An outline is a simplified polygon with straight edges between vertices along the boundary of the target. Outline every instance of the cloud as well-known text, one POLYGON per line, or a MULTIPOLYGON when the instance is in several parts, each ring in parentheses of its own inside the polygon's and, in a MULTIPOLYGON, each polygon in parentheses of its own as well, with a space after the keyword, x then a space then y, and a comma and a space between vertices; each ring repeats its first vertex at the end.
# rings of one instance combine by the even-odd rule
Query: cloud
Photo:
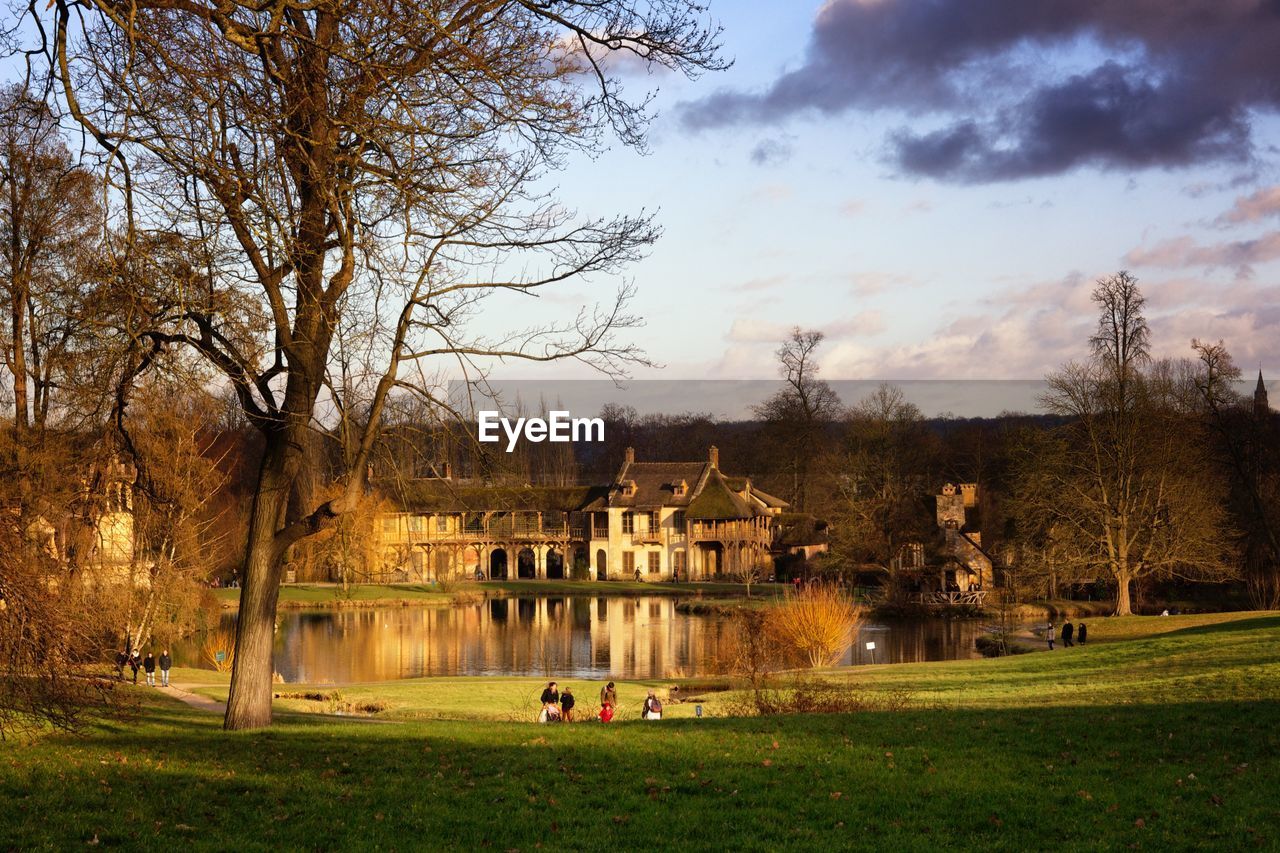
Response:
MULTIPOLYGON (((823 326, 828 335, 818 353, 822 376, 831 379, 1033 379, 1045 376, 1068 361, 1087 357, 1089 336, 1095 331, 1097 310, 1089 295, 1099 274, 1075 273, 1056 279, 1029 282, 1010 282, 1008 286, 963 304, 933 328, 917 327, 910 316, 867 312, 823 326), (882 322, 889 328, 874 332, 882 322)), ((1189 357, 1191 338, 1223 339, 1239 364, 1280 365, 1280 284, 1239 280, 1222 282, 1190 276, 1142 280, 1155 356, 1189 357)), ((703 376, 770 376, 775 363, 774 350, 791 325, 743 318, 737 320, 722 355, 703 370, 703 376)))
POLYGON ((789 141, 779 138, 767 138, 760 140, 752 149, 748 157, 752 163, 759 166, 771 166, 783 164, 790 160, 793 155, 793 149, 789 141))
POLYGON ((1237 198, 1232 208, 1217 218, 1216 223, 1225 226, 1256 222, 1266 218, 1280 216, 1280 185, 1262 189, 1250 195, 1237 198))
POLYGON ((803 62, 758 92, 723 90, 677 108, 682 124, 693 131, 739 125, 774 125, 799 115, 837 115, 852 111, 891 110, 932 126, 929 130, 901 129, 888 135, 886 156, 901 172, 955 182, 992 182, 1063 173, 1082 166, 1102 168, 1178 167, 1207 161, 1245 162, 1253 155, 1252 115, 1280 109, 1280 88, 1267 84, 1280 73, 1280 18, 1274 2, 1131 0, 938 0, 828 0, 816 16, 803 62))
POLYGON ((872 271, 851 273, 847 277, 852 285, 852 292, 856 297, 863 298, 877 295, 891 289, 898 289, 914 286, 919 283, 911 276, 900 273, 872 271))
POLYGON ((1206 245, 1199 243, 1190 236, 1182 236, 1161 242, 1149 248, 1131 250, 1124 258, 1126 265, 1137 267, 1175 268, 1235 268, 1240 276, 1251 276, 1253 266, 1280 258, 1280 231, 1268 233, 1253 239, 1220 242, 1206 245))

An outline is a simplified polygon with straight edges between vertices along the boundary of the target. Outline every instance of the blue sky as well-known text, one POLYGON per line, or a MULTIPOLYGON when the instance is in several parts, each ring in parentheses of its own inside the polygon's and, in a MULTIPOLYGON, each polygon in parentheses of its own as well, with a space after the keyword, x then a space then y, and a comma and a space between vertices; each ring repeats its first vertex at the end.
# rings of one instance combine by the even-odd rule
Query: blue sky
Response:
MULTIPOLYGON (((1167 81, 1187 77, 1188 36, 1146 31, 1145 19, 1127 16, 1136 6, 1161 7, 1155 0, 1127 0, 1124 20, 1088 20, 1085 3, 1053 0, 1062 20, 1029 20, 995 46, 976 45, 948 74, 922 79, 911 44, 895 49, 910 0, 836 0, 826 3, 713 2, 733 69, 690 82, 671 75, 631 76, 628 86, 659 89, 648 157, 616 145, 601 157, 573 161, 556 179, 563 200, 587 214, 656 209, 666 233, 650 256, 630 269, 638 291, 633 307, 648 323, 633 335, 664 368, 637 376, 742 378, 774 376, 773 349, 791 324, 825 330, 822 367, 830 378, 1035 378, 1083 352, 1094 318, 1088 296, 1094 279, 1126 267, 1138 276, 1147 295, 1157 355, 1187 356, 1191 337, 1223 339, 1244 369, 1280 372, 1280 191, 1267 195, 1277 184, 1275 105, 1243 93, 1234 101, 1210 103, 1198 116, 1157 114, 1172 131, 1126 139, 1119 148, 1054 146, 1025 138, 975 142, 964 161, 907 168, 902 137, 923 139, 975 121, 982 131, 1119 68, 1105 83, 1126 96, 1148 79, 1157 90, 1144 100, 1187 102, 1196 87, 1224 90, 1224 74, 1245 93, 1251 68, 1216 69, 1174 91, 1167 81), (855 59, 819 60, 813 44, 843 11, 859 17, 855 59), (889 66, 913 88, 887 82, 871 93, 863 81, 889 66), (928 100, 917 92, 940 81, 964 93, 928 100), (797 79, 823 92, 783 101, 797 79), (1185 143, 1170 137, 1207 114, 1185 143), (726 100, 735 105, 726 118, 707 115, 726 100), (828 85, 844 100, 834 107, 824 101, 828 85)), ((533 306, 515 296, 493 302, 489 321, 566 316, 593 293, 587 286, 569 285, 533 306)), ((510 365, 496 373, 506 378, 587 375, 575 367, 510 365)), ((982 0, 990 15, 1009 0, 982 0)), ((909 20, 916 29, 948 23, 909 20)), ((1223 32, 1249 22, 1224 21, 1223 32)))

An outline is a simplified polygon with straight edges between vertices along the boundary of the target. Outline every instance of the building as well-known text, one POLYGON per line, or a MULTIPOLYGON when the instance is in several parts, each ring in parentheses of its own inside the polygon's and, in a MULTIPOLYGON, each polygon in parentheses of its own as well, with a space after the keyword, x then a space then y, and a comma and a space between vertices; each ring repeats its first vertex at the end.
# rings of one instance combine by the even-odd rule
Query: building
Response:
POLYGON ((787 503, 755 488, 747 478, 725 476, 720 470, 717 449, 711 446, 706 462, 638 462, 631 447, 612 483, 577 487, 536 487, 469 486, 444 478, 411 481, 382 489, 396 509, 381 513, 374 527, 383 558, 382 580, 435 580, 444 578, 529 579, 587 579, 706 580, 750 571, 768 575, 777 521, 787 503))
POLYGON ((971 483, 956 485, 947 482, 936 497, 936 519, 944 539, 942 551, 944 557, 940 581, 943 591, 965 592, 991 588, 994 578, 993 560, 983 548, 980 527, 969 518, 978 514, 978 485, 971 483))

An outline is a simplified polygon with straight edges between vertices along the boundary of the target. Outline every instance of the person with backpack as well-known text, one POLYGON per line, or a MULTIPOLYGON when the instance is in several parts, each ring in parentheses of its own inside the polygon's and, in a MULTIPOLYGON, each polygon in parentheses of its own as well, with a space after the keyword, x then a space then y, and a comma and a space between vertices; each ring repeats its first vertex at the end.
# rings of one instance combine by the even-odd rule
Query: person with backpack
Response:
POLYGON ((1064 647, 1072 647, 1073 645, 1072 639, 1074 631, 1072 623, 1068 622, 1062 626, 1061 636, 1064 647))
POLYGON ((165 687, 169 687, 169 675, 172 664, 172 660, 168 649, 164 649, 158 660, 159 669, 161 674, 161 686, 165 687))
POLYGON ((641 717, 645 720, 660 720, 662 717, 662 705, 655 695, 654 691, 650 690, 644 702, 641 717))
POLYGON ((156 660, 152 653, 149 651, 142 664, 146 674, 146 682, 148 686, 155 687, 155 680, 156 660))

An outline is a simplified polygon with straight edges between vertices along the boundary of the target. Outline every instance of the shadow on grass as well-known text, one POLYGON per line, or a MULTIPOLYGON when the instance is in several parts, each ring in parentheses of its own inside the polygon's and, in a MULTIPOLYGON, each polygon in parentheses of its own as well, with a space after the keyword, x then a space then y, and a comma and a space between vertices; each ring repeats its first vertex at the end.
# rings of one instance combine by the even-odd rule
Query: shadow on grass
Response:
POLYGON ((1073 707, 880 713, 570 726, 498 725, 445 722, 372 727, 292 718, 265 732, 223 733, 218 718, 163 704, 134 726, 102 726, 80 738, 51 738, 0 764, 0 848, 71 847, 88 841, 150 847, 458 847, 600 849, 659 845, 695 849, 860 848, 918 849, 953 846, 1016 849, 1120 847, 1263 846, 1280 841, 1280 809, 1272 793, 1280 779, 1280 706, 1266 702, 1206 702, 1137 707, 1073 707))
POLYGON ((1254 617, 1177 629, 1155 636, 1164 637, 1193 636, 1203 635, 1247 632, 1251 631, 1280 629, 1280 614, 1254 617))

